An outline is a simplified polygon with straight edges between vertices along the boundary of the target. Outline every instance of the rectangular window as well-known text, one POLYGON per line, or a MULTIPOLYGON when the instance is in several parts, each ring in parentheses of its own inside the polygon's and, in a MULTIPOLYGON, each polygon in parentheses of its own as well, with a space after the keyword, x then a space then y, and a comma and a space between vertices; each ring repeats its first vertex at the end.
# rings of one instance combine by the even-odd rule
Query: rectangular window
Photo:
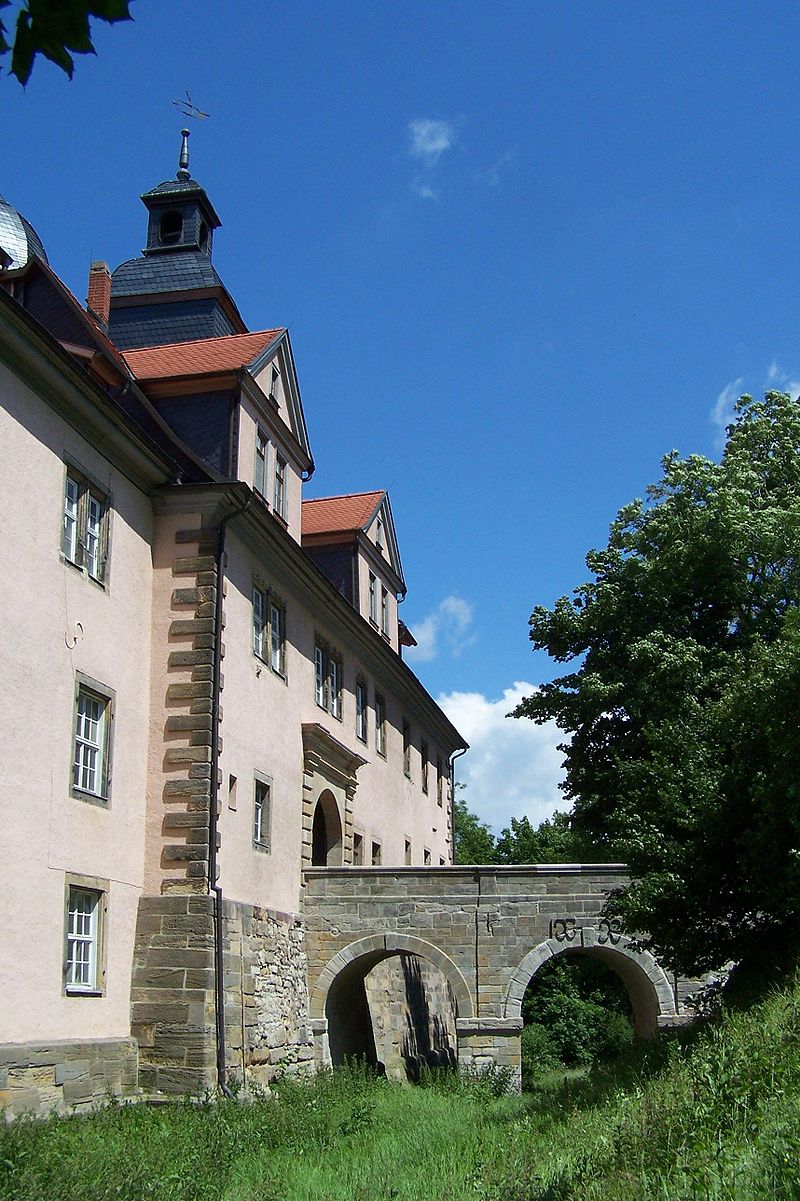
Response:
POLYGON ((427 741, 421 741, 421 783, 423 793, 428 794, 428 788, 429 749, 427 741))
POLYGON ((382 517, 378 516, 376 520, 375 540, 377 549, 383 554, 384 548, 384 529, 382 517))
POLYGON ((102 583, 106 577, 108 539, 109 497, 93 485, 81 474, 69 467, 66 472, 65 480, 63 526, 61 550, 66 559, 86 572, 92 578, 102 583))
POLYGON ((365 682, 361 679, 357 679, 355 687, 356 713, 356 736, 363 742, 367 743, 368 733, 367 702, 367 687, 365 682))
POLYGON ((275 464, 274 487, 273 507, 276 514, 285 520, 286 514, 286 461, 277 453, 275 464))
POLYGON ((285 609, 273 595, 264 589, 254 585, 253 594, 253 627, 252 634, 253 652, 261 659, 269 664, 273 671, 280 675, 285 675, 285 609))
POLYGON ((256 849, 264 851, 270 851, 271 786, 267 781, 256 778, 254 788, 253 844, 256 849))
POLYGON ((254 488, 261 496, 266 496, 266 486, 268 463, 268 451, 269 443, 267 437, 261 430, 257 428, 255 451, 254 482, 254 488))
POLYGON ((431 852, 428 848, 424 848, 424 857, 423 861, 425 866, 431 866, 431 852))
POLYGON ((409 867, 412 863, 412 845, 410 839, 405 839, 404 848, 404 864, 409 867))
POLYGON ((285 675, 285 609, 271 600, 270 605, 270 665, 277 674, 285 675))
POLYGON ((383 586, 381 586, 381 629, 384 634, 388 634, 389 629, 388 608, 388 596, 387 589, 383 586))
POLYGON ((384 698, 376 692, 375 697, 375 741, 377 753, 382 756, 386 755, 385 705, 384 698))
POLYGON ((443 801, 443 785, 442 762, 441 757, 437 757, 436 766, 436 778, 437 804, 442 807, 443 801))
POLYGON ((337 720, 342 720, 342 665, 340 657, 324 645, 317 643, 315 647, 315 698, 318 705, 330 712, 337 720))
POLYGON ((79 685, 76 697, 76 705, 73 768, 73 789, 105 799, 108 791, 109 710, 110 706, 109 698, 96 693, 83 685, 79 685))
POLYGON ((404 719, 402 723, 403 753, 403 768, 405 775, 410 777, 411 771, 411 741, 410 726, 408 721, 404 719))
POLYGON ((99 933, 102 893, 91 889, 69 886, 67 900, 65 983, 67 992, 98 992, 99 933))
POLYGON ((377 625, 377 583, 375 575, 371 573, 369 575, 369 617, 372 622, 377 625))
POLYGON ((353 866, 362 866, 363 864, 364 849, 363 844, 363 836, 358 833, 354 833, 353 838, 353 866))
POLYGON ((371 860, 372 866, 380 866, 382 861, 382 853, 381 844, 373 840, 371 848, 371 860))

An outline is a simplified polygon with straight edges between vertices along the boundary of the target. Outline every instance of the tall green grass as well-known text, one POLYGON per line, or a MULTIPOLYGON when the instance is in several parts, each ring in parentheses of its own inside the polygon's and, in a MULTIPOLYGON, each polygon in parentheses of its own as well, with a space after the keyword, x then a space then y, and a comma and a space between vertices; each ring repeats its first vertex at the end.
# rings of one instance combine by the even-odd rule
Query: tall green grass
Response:
POLYGON ((434 1201, 635 1201, 800 1201, 800 985, 796 982, 747 1012, 728 1013, 690 1037, 663 1038, 652 1047, 635 1047, 614 1066, 542 1076, 535 1091, 522 1096, 500 1095, 502 1080, 430 1079, 426 1088, 404 1088, 355 1069, 325 1074, 310 1082, 284 1081, 272 1096, 247 1104, 234 1102, 118 1107, 70 1120, 19 1121, 0 1130, 0 1197, 9 1201, 148 1201, 434 1201))

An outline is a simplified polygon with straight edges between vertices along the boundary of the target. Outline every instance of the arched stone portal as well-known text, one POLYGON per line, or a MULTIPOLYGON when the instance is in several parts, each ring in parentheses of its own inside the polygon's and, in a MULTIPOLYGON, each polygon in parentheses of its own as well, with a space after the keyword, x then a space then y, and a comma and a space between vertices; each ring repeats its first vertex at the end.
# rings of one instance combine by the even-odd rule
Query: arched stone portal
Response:
POLYGON ((320 794, 314 810, 312 830, 312 866, 337 866, 343 862, 343 834, 342 823, 335 797, 331 791, 327 789, 320 794))
POLYGON ((628 992, 634 1017, 634 1029, 637 1037, 653 1038, 661 1026, 674 1025, 677 1019, 674 993, 664 972, 650 953, 633 950, 630 939, 610 928, 599 937, 592 931, 584 931, 581 945, 575 946, 569 941, 545 940, 526 955, 513 974, 505 997, 504 1014, 509 1021, 521 1020, 523 998, 528 985, 542 965, 556 955, 589 956, 602 961, 621 978, 628 992))
MULTIPOLYGON (((374 1063, 380 1058, 377 1052, 365 985, 366 979, 376 966, 394 957, 404 961, 416 956, 446 980, 450 1002, 454 1009, 452 1027, 458 1018, 472 1015, 472 1001, 467 984, 454 962, 437 947, 419 938, 397 934, 384 934, 361 939, 338 952, 323 969, 311 999, 310 1012, 316 1047, 316 1060, 319 1066, 337 1065, 352 1057, 364 1057, 374 1063)), ((455 1061, 457 1046, 449 1047, 451 1059, 455 1061)))

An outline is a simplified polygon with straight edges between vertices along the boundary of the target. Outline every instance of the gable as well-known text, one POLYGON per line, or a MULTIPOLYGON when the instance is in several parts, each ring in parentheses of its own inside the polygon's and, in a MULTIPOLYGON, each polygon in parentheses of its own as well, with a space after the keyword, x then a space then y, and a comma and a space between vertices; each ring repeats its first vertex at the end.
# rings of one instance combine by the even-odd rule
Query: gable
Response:
POLYGON ((294 361, 287 330, 272 343, 254 360, 248 365, 246 372, 266 405, 282 425, 286 427, 310 461, 313 471, 313 462, 294 361))
POLYGON ((398 578, 403 581, 403 574, 395 528, 388 493, 384 492, 381 500, 364 529, 364 533, 384 560, 388 563, 398 578))

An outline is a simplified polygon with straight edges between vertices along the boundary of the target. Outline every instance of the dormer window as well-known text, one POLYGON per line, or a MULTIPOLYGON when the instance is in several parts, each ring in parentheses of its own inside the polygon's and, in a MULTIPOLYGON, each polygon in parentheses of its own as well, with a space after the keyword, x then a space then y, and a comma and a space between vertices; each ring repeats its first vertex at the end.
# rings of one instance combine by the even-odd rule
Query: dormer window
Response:
POLYGON ((173 245, 178 243, 181 239, 183 231, 183 217, 180 212, 173 210, 167 212, 162 216, 159 229, 159 240, 162 245, 173 245))

